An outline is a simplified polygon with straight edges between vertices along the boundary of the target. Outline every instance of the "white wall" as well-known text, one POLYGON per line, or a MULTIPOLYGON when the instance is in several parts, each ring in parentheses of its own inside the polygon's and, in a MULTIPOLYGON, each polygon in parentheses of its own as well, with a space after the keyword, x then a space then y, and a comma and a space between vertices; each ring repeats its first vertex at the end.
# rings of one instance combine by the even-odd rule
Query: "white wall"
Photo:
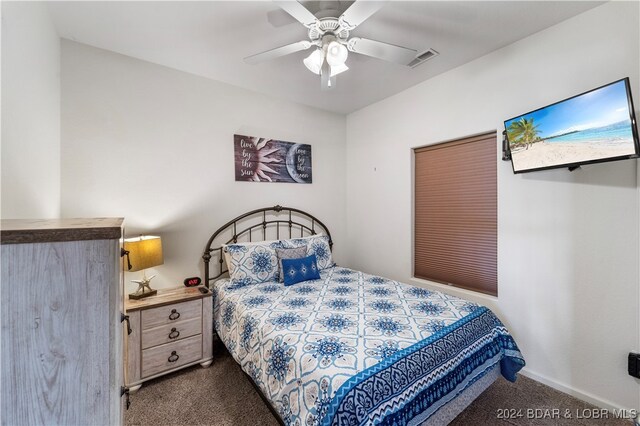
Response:
MULTIPOLYGON (((639 408, 640 383, 626 374, 626 358, 628 351, 640 348, 638 315, 639 285, 639 223, 638 160, 587 166, 570 174, 567 169, 514 175, 508 162, 498 162, 498 251, 499 299, 445 287, 451 293, 477 300, 494 308, 513 333, 525 357, 528 375, 603 406, 639 408)), ((639 8, 638 2, 615 2, 606 4, 347 116, 347 219, 349 264, 355 268, 437 288, 444 286, 412 280, 412 148, 502 128, 503 120, 629 75, 637 109, 640 105, 639 8)))
POLYGON ((2 64, 1 91, 2 114, 1 149, 1 217, 6 218, 54 218, 60 214, 60 41, 45 4, 41 2, 2 2, 2 32, 1 55, 2 64))
MULTIPOLYGON (((311 212, 328 226, 336 243, 335 257, 339 261, 344 250, 345 219, 345 117, 279 100, 225 84, 63 39, 62 46, 62 214, 66 217, 89 216, 125 216, 128 237, 141 233, 162 235, 166 264, 154 270, 159 274, 151 286, 156 288, 180 286, 184 278, 203 274, 201 256, 208 238, 217 228, 238 215, 251 209, 282 204, 311 212), (313 184, 234 182, 233 133, 274 138, 312 145, 313 184)), ((139 277, 140 273, 127 274, 127 280, 139 277)))
MULTIPOLYGON (((301 207, 317 214, 333 230, 338 262, 411 282, 411 272, 411 148, 503 127, 501 120, 625 76, 630 76, 637 105, 640 98, 638 3, 609 3, 348 116, 346 126, 344 117, 277 100, 220 83, 64 40, 62 54, 62 216, 125 215, 130 236, 149 231, 164 236, 166 265, 156 269, 155 287, 176 287, 184 277, 201 274, 200 252, 211 232, 223 222, 250 208, 278 203, 301 207), (314 185, 234 183, 232 137, 237 132, 313 144, 314 185)), ((639 383, 625 373, 626 352, 640 349, 639 316, 640 179, 637 160, 589 166, 572 173, 560 170, 513 176, 509 163, 499 163, 499 300, 448 288, 450 292, 489 304, 513 331, 527 360, 529 375, 603 406, 637 407, 640 400, 639 383)))

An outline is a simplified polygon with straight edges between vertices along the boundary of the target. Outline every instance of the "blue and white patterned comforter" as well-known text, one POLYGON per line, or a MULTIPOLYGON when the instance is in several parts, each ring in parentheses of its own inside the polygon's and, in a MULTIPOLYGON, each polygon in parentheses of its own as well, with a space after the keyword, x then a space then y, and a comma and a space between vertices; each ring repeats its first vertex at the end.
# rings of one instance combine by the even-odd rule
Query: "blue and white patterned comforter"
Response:
POLYGON ((288 287, 276 282, 233 286, 227 278, 214 283, 214 327, 231 354, 261 389, 287 425, 372 424, 406 424, 425 420, 444 404, 473 384, 499 362, 503 376, 513 381, 524 361, 514 341, 500 321, 485 307, 439 292, 431 291, 340 267, 321 270, 321 280, 305 282, 288 287))

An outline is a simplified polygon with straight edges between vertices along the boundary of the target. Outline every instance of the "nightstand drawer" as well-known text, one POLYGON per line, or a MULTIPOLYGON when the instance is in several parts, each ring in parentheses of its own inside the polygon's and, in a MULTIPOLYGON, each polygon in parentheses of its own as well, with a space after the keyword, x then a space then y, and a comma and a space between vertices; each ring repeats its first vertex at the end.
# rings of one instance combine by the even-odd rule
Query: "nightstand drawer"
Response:
POLYGON ((199 360, 202 356, 202 335, 197 335, 183 340, 158 346, 148 349, 142 350, 142 378, 146 377, 172 369, 191 362, 199 360))
POLYGON ((141 315, 142 329, 147 329, 163 325, 196 318, 200 318, 202 314, 202 299, 168 305, 142 311, 141 315))
POLYGON ((142 334, 142 349, 145 349, 162 344, 178 341, 185 338, 196 335, 201 333, 202 329, 202 321, 200 317, 183 321, 178 321, 174 323, 161 326, 145 330, 142 334))

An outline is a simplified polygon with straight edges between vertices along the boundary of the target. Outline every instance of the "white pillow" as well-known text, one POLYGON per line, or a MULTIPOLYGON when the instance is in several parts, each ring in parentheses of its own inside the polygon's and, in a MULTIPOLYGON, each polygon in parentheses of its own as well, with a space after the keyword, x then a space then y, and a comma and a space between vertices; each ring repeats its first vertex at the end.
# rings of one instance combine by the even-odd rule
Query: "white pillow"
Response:
POLYGON ((307 245, 307 255, 316 255, 316 258, 318 269, 321 270, 336 266, 332 259, 331 250, 329 244, 329 237, 321 234, 311 236, 281 241, 286 248, 293 248, 301 246, 305 244, 307 245))
POLYGON ((231 244, 223 245, 223 250, 232 283, 241 280, 245 282, 250 282, 257 283, 271 281, 277 281, 278 277, 278 263, 275 248, 282 247, 281 241, 264 241, 258 242, 231 244))
POLYGON ((231 258, 226 248, 229 245, 242 245, 246 246, 257 245, 269 245, 273 243, 279 243, 281 240, 265 240, 267 241, 262 241, 244 242, 224 244, 221 245, 223 254, 224 254, 224 259, 228 270, 231 274, 231 258))

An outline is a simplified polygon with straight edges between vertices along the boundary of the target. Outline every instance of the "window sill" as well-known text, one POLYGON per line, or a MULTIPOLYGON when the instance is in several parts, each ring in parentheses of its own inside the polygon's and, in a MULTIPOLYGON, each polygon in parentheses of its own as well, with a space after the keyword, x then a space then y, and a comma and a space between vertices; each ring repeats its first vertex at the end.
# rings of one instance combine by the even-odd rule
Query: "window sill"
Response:
POLYGON ((454 296, 474 301, 490 307, 497 306, 498 301, 498 297, 465 289, 459 288, 452 285, 444 284, 431 281, 419 278, 413 277, 409 281, 422 287, 426 286, 442 292, 450 294, 454 296))

